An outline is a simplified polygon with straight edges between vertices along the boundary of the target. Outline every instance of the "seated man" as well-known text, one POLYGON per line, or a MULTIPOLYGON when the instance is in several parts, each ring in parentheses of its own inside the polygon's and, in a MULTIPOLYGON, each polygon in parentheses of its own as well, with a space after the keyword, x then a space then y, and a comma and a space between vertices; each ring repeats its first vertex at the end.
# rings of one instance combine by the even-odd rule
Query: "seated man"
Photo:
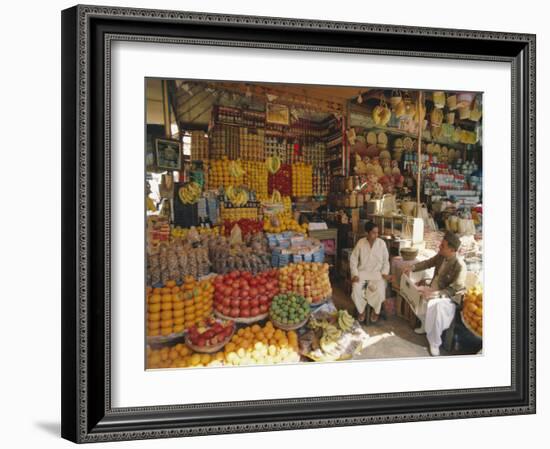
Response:
POLYGON ((426 334, 430 347, 430 355, 439 356, 439 348, 442 342, 441 337, 443 331, 449 328, 455 315, 456 306, 460 304, 465 287, 466 267, 464 262, 456 253, 460 245, 460 239, 454 234, 448 231, 440 245, 439 252, 433 257, 405 268, 403 272, 408 275, 411 271, 418 271, 435 267, 434 276, 430 284, 430 289, 423 292, 423 298, 427 301, 425 316, 419 316, 422 324, 420 328, 415 329, 415 333, 426 334))
POLYGON ((352 299, 359 313, 358 318, 359 321, 364 321, 366 317, 365 311, 367 303, 372 307, 371 318, 371 322, 377 322, 381 307, 385 299, 386 281, 391 279, 389 272, 390 267, 389 262, 389 255, 386 245, 382 239, 378 238, 378 228, 374 222, 366 222, 365 227, 366 237, 360 239, 353 250, 350 259, 350 267, 352 287, 352 299))

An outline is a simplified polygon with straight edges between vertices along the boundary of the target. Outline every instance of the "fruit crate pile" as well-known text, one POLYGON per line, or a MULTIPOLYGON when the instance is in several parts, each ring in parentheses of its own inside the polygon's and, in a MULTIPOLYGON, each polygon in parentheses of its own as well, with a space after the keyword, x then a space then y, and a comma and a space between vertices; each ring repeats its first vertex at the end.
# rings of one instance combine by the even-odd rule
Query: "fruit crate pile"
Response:
POLYGON ((264 161, 265 157, 264 146, 264 130, 259 128, 247 128, 241 127, 239 130, 239 155, 241 159, 249 161, 264 161))
POLYGON ((272 194, 274 190, 278 190, 282 196, 292 196, 292 174, 293 172, 290 164, 285 164, 281 165, 278 171, 274 174, 269 174, 268 179, 268 193, 272 194))
POLYGON ((224 156, 232 160, 239 158, 239 142, 240 138, 239 133, 239 128, 234 126, 228 126, 217 123, 211 131, 209 140, 210 146, 209 156, 213 159, 220 159, 224 156))
POLYGON ((313 173, 312 166, 308 164, 302 163, 297 163, 292 165, 292 196, 297 197, 311 197, 313 194, 313 173))
POLYGON ((209 140, 206 134, 202 131, 191 131, 191 159, 195 161, 204 161, 209 159, 209 140))
POLYGON ((303 161, 308 164, 312 165, 315 168, 323 168, 325 165, 325 161, 326 143, 322 142, 309 143, 311 144, 304 145, 302 152, 303 152, 303 161))
POLYGON ((182 333, 186 329, 209 316, 213 310, 214 287, 210 281, 197 281, 191 277, 187 277, 184 283, 179 287, 175 281, 169 281, 162 287, 153 288, 149 286, 146 290, 147 306, 147 337, 169 336, 182 333))
POLYGON ((268 196, 268 171, 266 165, 262 160, 262 162, 244 161, 243 164, 243 168, 245 172, 244 178, 244 182, 248 187, 256 192, 256 196, 268 196))
POLYGON ((265 157, 278 156, 285 162, 287 161, 287 146, 286 139, 282 137, 272 136, 266 134, 264 142, 264 149, 265 157))

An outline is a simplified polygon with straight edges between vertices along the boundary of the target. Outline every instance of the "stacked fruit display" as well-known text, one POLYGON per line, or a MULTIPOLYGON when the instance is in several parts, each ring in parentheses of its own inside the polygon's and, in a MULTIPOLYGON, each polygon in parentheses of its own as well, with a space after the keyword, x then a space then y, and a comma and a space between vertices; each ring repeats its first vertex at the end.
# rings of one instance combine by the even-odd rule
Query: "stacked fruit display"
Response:
POLYGON ((255 365, 268 364, 291 363, 299 362, 300 358, 298 351, 298 337, 295 331, 286 332, 280 329, 275 329, 270 320, 262 327, 256 324, 238 330, 229 343, 225 344, 224 351, 225 355, 224 364, 229 365, 255 365))
POLYGON ((277 172, 273 174, 270 173, 268 177, 268 190, 270 194, 275 190, 277 190, 283 195, 291 196, 292 192, 292 170, 290 164, 281 164, 277 172))
POLYGON ((209 140, 206 134, 202 131, 191 131, 191 159, 194 161, 201 161, 208 160, 209 156, 209 140))
POLYGON ((146 291, 147 297, 147 333, 148 337, 168 336, 172 334, 180 334, 187 328, 209 316, 212 312, 213 306, 214 287, 210 281, 198 281, 188 276, 181 287, 176 285, 176 281, 168 281, 163 288, 154 288, 148 287, 146 291))
POLYGON ((247 219, 241 219, 236 221, 225 220, 223 224, 223 235, 228 236, 235 225, 238 225, 241 230, 242 235, 246 236, 250 234, 254 234, 263 231, 263 222, 259 220, 247 219))
POLYGON ((313 304, 322 302, 332 295, 332 290, 329 277, 329 267, 327 263, 307 262, 293 263, 279 269, 279 288, 282 293, 290 292, 304 296, 308 303, 313 304))
POLYGON ((244 182, 251 190, 255 191, 257 197, 258 196, 267 195, 268 191, 268 171, 265 164, 262 162, 258 162, 246 161, 242 163, 245 171, 244 182))
POLYGON ((263 161, 265 156, 264 151, 264 130, 257 128, 247 128, 241 127, 239 130, 239 155, 241 159, 252 161, 263 161))
POLYGON ((245 188, 241 187, 235 187, 232 185, 225 187, 225 199, 233 206, 237 207, 241 207, 245 206, 248 202, 250 198, 249 192, 245 188))
POLYGON ((292 231, 300 233, 307 233, 308 226, 305 222, 302 226, 293 218, 289 212, 285 211, 277 214, 274 214, 269 217, 264 217, 263 231, 270 233, 279 233, 287 231, 292 231))
POLYGON ((215 291, 214 296, 215 309, 218 315, 235 319, 242 318, 246 320, 264 316, 267 314, 273 297, 279 292, 278 283, 278 274, 276 270, 269 270, 255 276, 248 272, 244 272, 234 271, 225 275, 220 275, 215 278, 213 283, 215 291))
POLYGON ((299 162, 292 165, 292 195, 296 197, 307 196, 313 196, 313 174, 311 165, 299 162))
POLYGON ((238 161, 230 161, 225 155, 220 159, 215 159, 210 161, 210 170, 208 178, 209 182, 209 187, 216 189, 222 187, 235 186, 243 184, 244 176, 245 172, 240 162, 238 161))
POLYGON ((464 297, 464 301, 462 314, 466 325, 479 336, 482 336, 483 332, 482 318, 483 314, 483 291, 481 286, 477 286, 472 288, 468 289, 464 297))
POLYGON ((222 203, 220 206, 220 217, 222 220, 237 221, 241 219, 249 219, 256 220, 258 217, 258 209, 254 207, 238 207, 226 208, 222 203))
POLYGON ((304 324, 309 316, 310 312, 309 304, 303 296, 290 293, 286 294, 282 293, 275 296, 274 297, 270 307, 270 316, 278 328, 280 325, 285 326, 290 326, 304 324))
POLYGON ((157 349, 147 348, 147 369, 178 368, 213 366, 221 366, 225 357, 224 352, 218 352, 215 354, 202 354, 194 352, 191 348, 183 343, 179 343, 171 347, 167 346, 157 349))
POLYGON ((234 322, 230 321, 222 321, 211 318, 208 318, 199 324, 192 325, 187 332, 188 345, 198 352, 214 352, 222 347, 229 340, 233 333, 235 328, 234 322))

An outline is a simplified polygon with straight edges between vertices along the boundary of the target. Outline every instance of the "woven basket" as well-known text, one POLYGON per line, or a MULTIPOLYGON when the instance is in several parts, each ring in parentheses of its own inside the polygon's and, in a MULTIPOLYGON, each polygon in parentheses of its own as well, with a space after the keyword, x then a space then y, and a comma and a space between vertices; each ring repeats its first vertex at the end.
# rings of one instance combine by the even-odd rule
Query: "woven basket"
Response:
POLYGON ((258 322, 263 320, 267 318, 269 314, 268 312, 258 315, 254 317, 245 318, 241 317, 237 317, 235 318, 226 316, 216 310, 214 310, 214 314, 221 319, 233 321, 236 323, 243 324, 250 324, 258 322))
POLYGON ((235 326, 232 332, 225 340, 221 342, 216 345, 205 347, 197 346, 191 343, 187 335, 185 335, 185 344, 195 352, 204 353, 214 353, 219 351, 230 341, 233 336, 235 332, 235 326))
POLYGON ((296 330, 304 326, 307 322, 309 320, 310 314, 308 314, 305 319, 298 323, 292 324, 284 324, 277 321, 272 317, 270 315, 270 319, 275 327, 279 328, 279 329, 287 331, 296 330))

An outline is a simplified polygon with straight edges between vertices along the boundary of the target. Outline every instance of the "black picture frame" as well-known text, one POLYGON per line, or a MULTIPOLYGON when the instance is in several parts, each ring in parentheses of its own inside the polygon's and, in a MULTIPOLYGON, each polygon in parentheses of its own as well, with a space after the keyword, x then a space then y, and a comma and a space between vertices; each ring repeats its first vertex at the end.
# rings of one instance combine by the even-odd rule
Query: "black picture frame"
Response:
POLYGON ((177 140, 162 138, 155 138, 155 150, 156 164, 158 168, 169 170, 181 170, 182 150, 182 142, 177 140), (173 146, 177 148, 176 162, 172 166, 168 163, 169 161, 166 155, 161 146, 163 143, 165 148, 168 146, 173 146))
POLYGON ((535 35, 526 34, 260 17, 78 5, 62 12, 62 383, 62 436, 75 443, 276 430, 535 413, 535 35), (110 132, 110 45, 115 40, 167 43, 189 43, 256 48, 411 56, 471 60, 504 61, 511 65, 512 123, 512 275, 511 386, 458 390, 389 393, 333 397, 297 398, 212 404, 157 406, 118 409, 111 406, 110 349, 110 132))

